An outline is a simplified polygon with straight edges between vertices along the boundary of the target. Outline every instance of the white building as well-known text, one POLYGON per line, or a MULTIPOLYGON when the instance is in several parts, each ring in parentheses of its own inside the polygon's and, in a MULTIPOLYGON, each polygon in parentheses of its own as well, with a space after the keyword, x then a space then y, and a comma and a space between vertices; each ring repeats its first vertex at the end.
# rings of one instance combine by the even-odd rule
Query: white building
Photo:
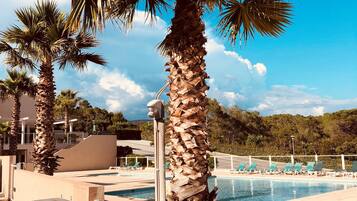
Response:
MULTIPOLYGON (((30 159, 31 161, 33 148, 32 147, 32 143, 35 136, 35 123, 36 121, 35 102, 34 98, 29 97, 25 95, 21 97, 21 104, 20 123, 18 139, 18 145, 17 162, 29 162, 30 159)), ((5 102, 0 101, 0 121, 11 121, 13 102, 11 99, 4 101, 5 102)), ((57 150, 68 146, 68 143, 77 143, 75 142, 68 142, 64 134, 63 130, 55 130, 55 134, 57 150)), ((76 120, 71 120, 70 127, 70 133, 77 135, 81 138, 86 137, 83 133, 74 133, 72 128, 73 124, 76 120)), ((8 138, 5 138, 5 144, 4 149, 7 150, 8 148, 8 138)), ((54 123, 57 125, 65 123, 62 121, 54 123)))

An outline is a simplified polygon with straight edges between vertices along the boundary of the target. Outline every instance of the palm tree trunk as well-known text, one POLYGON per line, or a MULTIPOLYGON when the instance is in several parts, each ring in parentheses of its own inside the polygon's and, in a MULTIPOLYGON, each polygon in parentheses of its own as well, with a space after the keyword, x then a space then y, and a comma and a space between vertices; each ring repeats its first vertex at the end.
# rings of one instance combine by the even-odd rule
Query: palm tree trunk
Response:
POLYGON ((209 192, 207 180, 210 174, 208 167, 208 154, 209 146, 207 132, 206 118, 208 101, 206 95, 208 88, 204 80, 209 77, 205 71, 206 67, 204 57, 206 53, 204 46, 206 39, 204 35, 205 26, 202 20, 202 7, 194 0, 176 0, 175 15, 172 21, 171 31, 165 39, 164 43, 168 50, 167 53, 171 60, 167 63, 169 74, 170 87, 169 98, 170 98, 169 109, 170 117, 167 131, 170 136, 170 140, 172 148, 170 156, 171 168, 173 176, 171 182, 171 195, 169 195, 169 200, 199 200, 201 201, 214 200, 216 195, 216 189, 210 193, 209 192))
POLYGON ((66 138, 67 144, 68 142, 68 136, 69 138, 68 133, 69 120, 68 117, 68 109, 69 108, 65 107, 64 114, 64 133, 66 138))
POLYGON ((54 135, 53 131, 54 115, 53 106, 54 108, 55 92, 54 79, 53 72, 53 68, 51 63, 47 64, 46 63, 41 66, 39 74, 39 82, 37 88, 36 99, 36 136, 34 140, 34 160, 35 172, 50 175, 52 176, 58 165, 58 158, 53 155, 56 151, 54 135))
POLYGON ((9 142, 9 155, 16 155, 17 151, 17 141, 19 124, 20 114, 20 106, 21 108, 20 98, 18 95, 14 95, 13 98, 14 103, 12 111, 12 120, 10 133, 9 142))

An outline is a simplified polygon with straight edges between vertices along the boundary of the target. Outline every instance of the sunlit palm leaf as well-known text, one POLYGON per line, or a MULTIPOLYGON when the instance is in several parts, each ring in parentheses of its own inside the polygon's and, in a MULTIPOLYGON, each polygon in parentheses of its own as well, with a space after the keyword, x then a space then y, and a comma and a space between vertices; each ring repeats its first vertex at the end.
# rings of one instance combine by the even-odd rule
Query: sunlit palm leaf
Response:
POLYGON ((0 44, 0 53, 4 53, 6 55, 5 59, 5 63, 12 67, 28 68, 28 69, 32 70, 36 68, 35 65, 32 60, 26 57, 24 57, 22 53, 18 51, 7 43, 3 41, 1 41, 0 44))
POLYGON ((81 25, 84 30, 90 29, 94 30, 103 28, 105 23, 105 10, 110 2, 109 0, 72 0, 72 11, 68 19, 68 22, 71 29, 77 29, 81 27, 81 25))
POLYGON ((106 63, 106 61, 99 55, 92 53, 86 53, 76 52, 78 53, 73 53, 61 56, 61 57, 59 60, 60 69, 64 69, 68 64, 74 67, 79 70, 85 70, 87 66, 87 62, 89 61, 100 65, 105 65, 106 63))
MULTIPOLYGON (((132 22, 135 14, 135 10, 139 4, 139 0, 72 0, 72 8, 71 13, 68 20, 68 26, 72 29, 78 30, 76 29, 82 28, 82 30, 86 30, 91 29, 92 31, 104 29, 103 28, 105 24, 105 20, 110 19, 114 20, 123 24, 126 26, 130 25, 132 22)), ((168 4, 163 0, 145 0, 145 10, 151 18, 153 20, 160 8, 165 8, 168 4)))
POLYGON ((202 4, 207 6, 211 11, 215 9, 214 8, 222 9, 222 7, 226 4, 226 0, 199 0, 202 4))
POLYGON ((255 32, 259 32, 260 34, 265 35, 277 37, 283 32, 286 25, 290 24, 291 11, 292 5, 289 3, 278 0, 229 0, 226 5, 221 15, 222 17, 220 21, 219 26, 223 35, 227 37, 234 43, 238 37, 245 41, 250 37, 254 38, 253 37, 255 32))

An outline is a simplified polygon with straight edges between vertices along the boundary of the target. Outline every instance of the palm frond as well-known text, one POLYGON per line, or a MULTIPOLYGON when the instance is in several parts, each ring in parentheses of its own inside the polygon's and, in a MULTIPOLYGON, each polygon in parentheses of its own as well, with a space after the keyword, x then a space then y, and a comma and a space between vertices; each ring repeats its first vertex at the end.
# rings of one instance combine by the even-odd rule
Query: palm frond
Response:
POLYGON ((36 15, 36 11, 32 8, 23 8, 16 10, 15 13, 18 19, 26 28, 30 29, 34 26, 39 22, 38 16, 36 15))
MULTIPOLYGON (((73 30, 77 30, 81 28, 82 30, 86 31, 90 29, 95 32, 97 29, 101 30, 105 27, 105 22, 108 18, 118 22, 126 27, 130 27, 130 26, 133 21, 135 14, 136 9, 141 1, 137 0, 76 0, 72 0, 72 9, 70 15, 68 19, 68 27, 73 30)), ((145 10, 152 21, 156 19, 157 12, 161 12, 161 9, 166 9, 168 5, 165 0, 145 0, 145 10)))
POLYGON ((6 79, 0 81, 0 99, 4 100, 5 99, 10 96, 20 96, 23 94, 27 94, 30 96, 34 96, 35 94, 36 89, 36 85, 33 81, 31 77, 29 77, 25 71, 7 70, 8 75, 6 79))
POLYGON ((149 15, 152 21, 156 19, 157 11, 160 12, 161 12, 161 8, 166 9, 166 8, 168 5, 165 0, 146 0, 145 9, 145 10, 149 15))
POLYGON ((73 30, 78 30, 80 27, 84 30, 92 29, 90 30, 94 31, 97 29, 103 29, 105 22, 105 11, 107 7, 109 7, 110 0, 72 0, 72 9, 68 19, 68 27, 73 30))
POLYGON ((55 24, 59 21, 57 20, 64 17, 63 16, 64 14, 58 9, 56 4, 55 1, 51 0, 47 0, 49 1, 38 1, 36 2, 34 11, 37 17, 39 18, 41 22, 45 22, 47 27, 49 25, 55 24))
POLYGON ((225 4, 226 4, 226 0, 199 0, 199 2, 203 5, 207 6, 208 9, 212 11, 216 8, 218 8, 220 11, 225 4))
POLYGON ((221 15, 221 19, 219 23, 219 27, 222 34, 230 39, 233 44, 236 40, 238 35, 238 37, 246 42, 250 37, 254 38, 254 33, 258 32, 263 35, 265 35, 277 37, 283 32, 285 27, 290 24, 291 12, 292 5, 290 3, 284 2, 280 0, 230 0, 226 3, 221 15))
POLYGON ((120 0, 111 0, 111 2, 110 6, 106 10, 106 19, 111 19, 116 22, 125 27, 130 27, 134 19, 136 9, 139 2, 139 0, 126 0, 122 1, 120 0))
POLYGON ((17 50, 10 45, 4 41, 0 41, 0 53, 4 53, 5 55, 5 63, 12 67, 17 67, 30 69, 31 70, 36 69, 36 67, 33 61, 29 58, 23 55, 22 52, 17 50))
POLYGON ((75 41, 75 46, 79 49, 83 49, 96 47, 100 44, 99 43, 93 35, 86 33, 82 32, 76 36, 75 41))
POLYGON ((61 70, 62 69, 63 70, 68 64, 77 69, 81 71, 86 69, 88 62, 89 61, 95 63, 95 64, 104 65, 106 64, 106 61, 99 55, 93 53, 89 53, 75 52, 77 53, 72 53, 65 55, 62 56, 58 61, 61 70))

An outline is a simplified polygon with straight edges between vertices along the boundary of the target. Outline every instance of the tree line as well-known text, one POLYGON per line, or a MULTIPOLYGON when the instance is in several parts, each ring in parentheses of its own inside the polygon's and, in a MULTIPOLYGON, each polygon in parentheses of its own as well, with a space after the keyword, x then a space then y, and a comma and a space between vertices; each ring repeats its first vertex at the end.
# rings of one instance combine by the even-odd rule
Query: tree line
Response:
MULTIPOLYGON (((226 107, 221 104, 215 99, 209 99, 207 121, 210 146, 212 151, 218 151, 226 153, 241 155, 288 155, 292 154, 292 135, 294 139, 295 154, 304 155, 312 155, 317 154, 321 155, 348 154, 357 154, 357 109, 343 110, 332 113, 327 113, 321 116, 308 116, 285 114, 281 114, 266 116, 259 115, 259 112, 244 110, 236 106, 230 107, 226 107)), ((142 138, 148 140, 153 141, 153 127, 151 122, 141 122, 138 127, 142 132, 142 138)), ((169 139, 168 134, 165 139, 169 139)))
POLYGON ((210 100, 208 110, 208 120, 209 138, 213 149, 219 151, 240 155, 265 154, 263 155, 274 154, 279 155, 292 153, 292 144, 294 142, 295 154, 307 155, 314 154, 357 154, 357 109, 343 110, 332 113, 327 113, 321 116, 308 116, 285 114, 280 114, 268 116, 262 116, 257 112, 246 111, 237 107, 224 107, 215 100, 210 100))

